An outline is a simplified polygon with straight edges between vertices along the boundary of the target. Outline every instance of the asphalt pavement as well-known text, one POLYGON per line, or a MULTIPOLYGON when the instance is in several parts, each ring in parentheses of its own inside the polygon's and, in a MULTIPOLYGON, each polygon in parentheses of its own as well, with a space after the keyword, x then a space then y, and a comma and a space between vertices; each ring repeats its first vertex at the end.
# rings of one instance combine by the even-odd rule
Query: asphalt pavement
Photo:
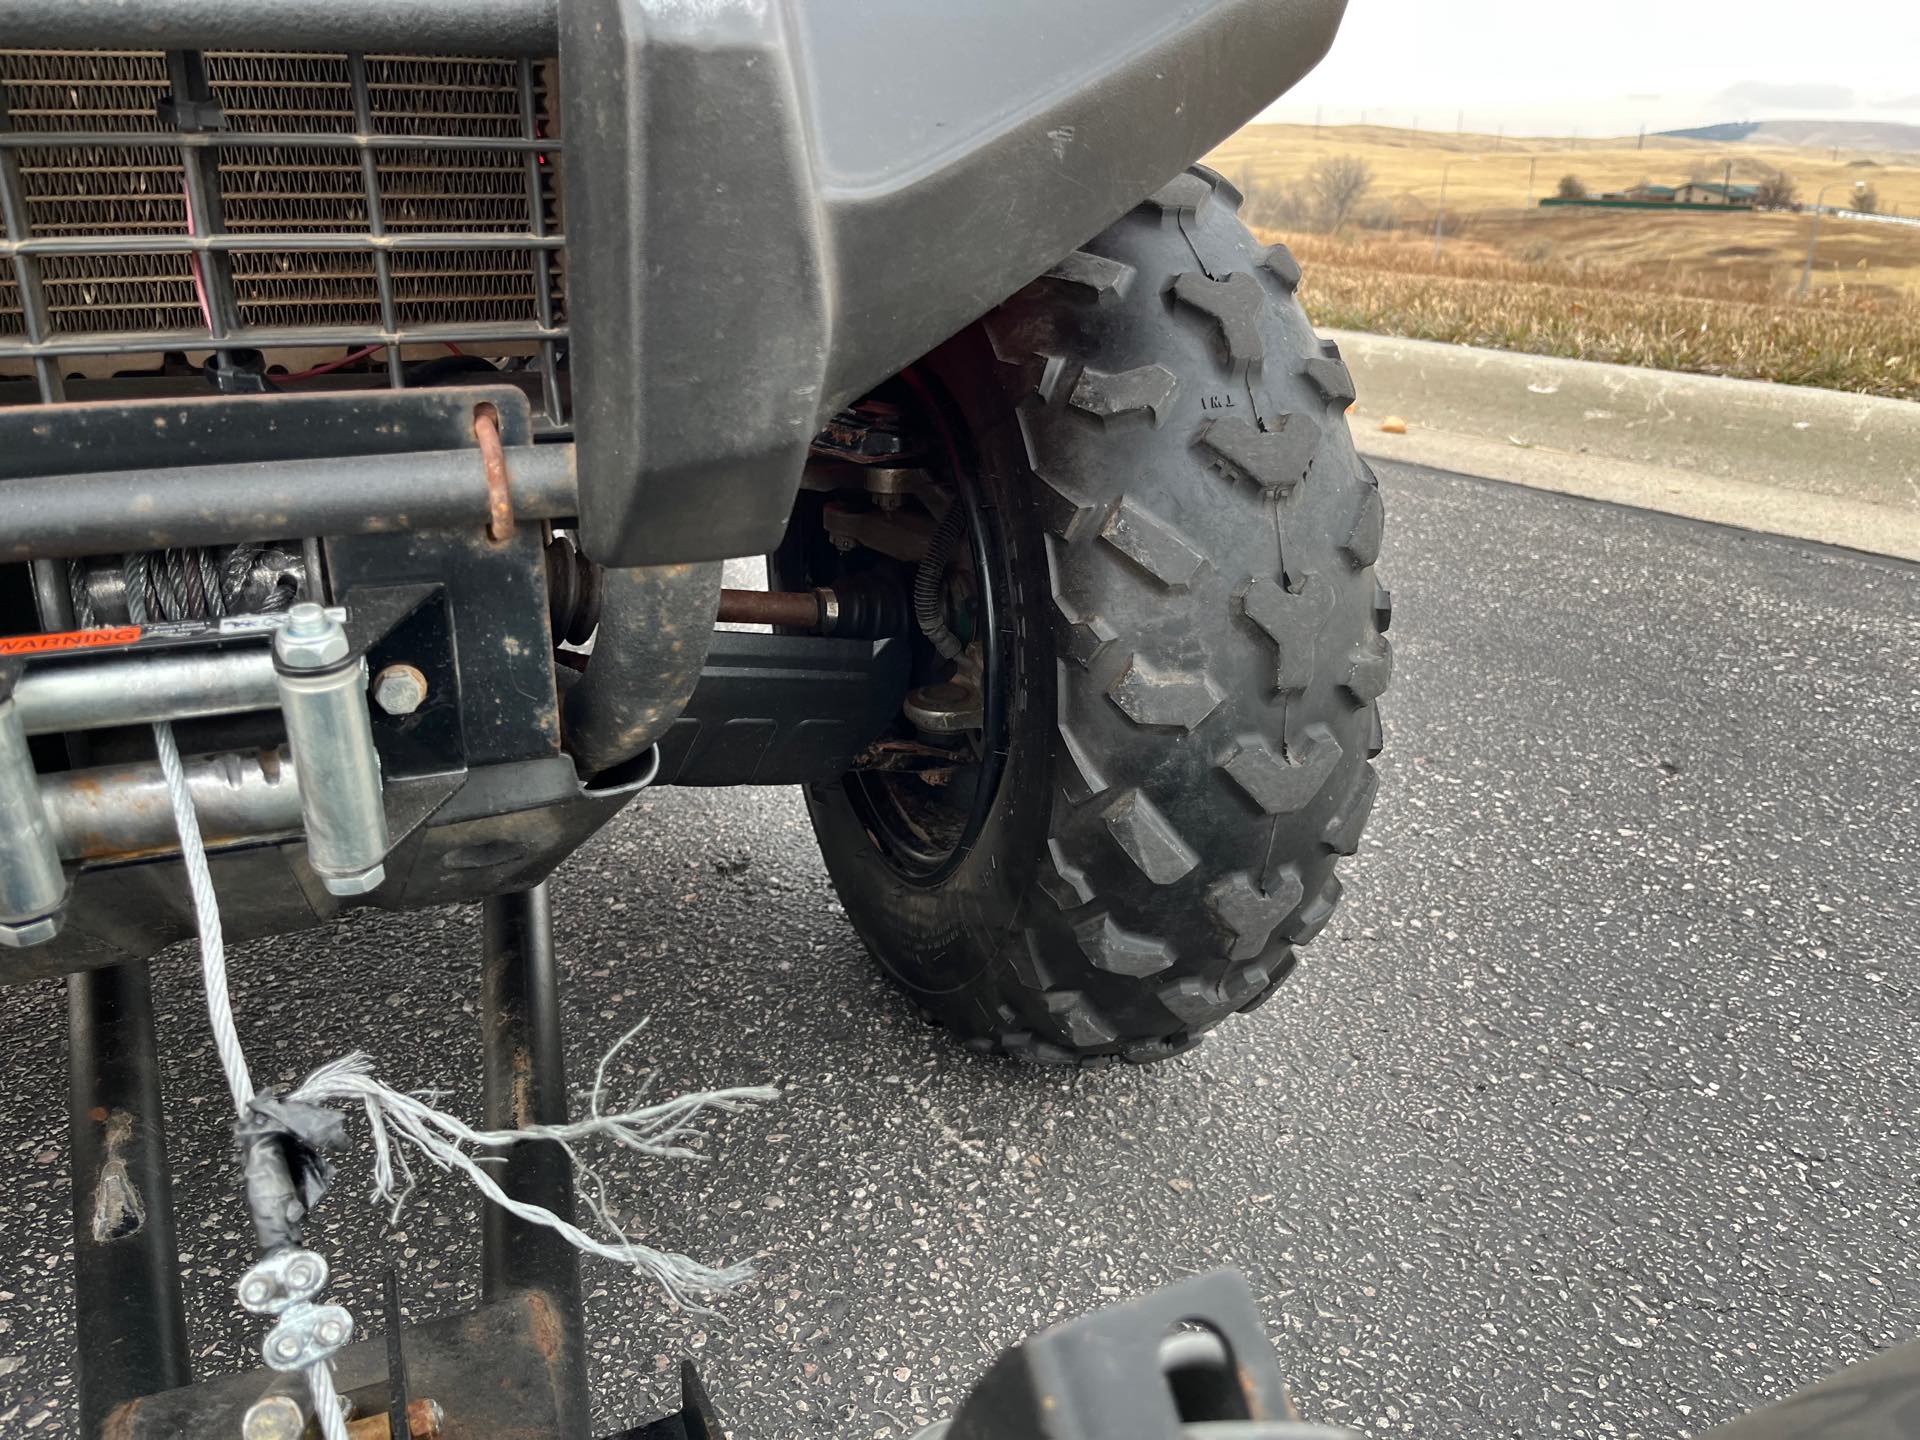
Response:
MULTIPOLYGON (((1071 1076, 971 1058, 924 1026, 875 973, 834 902, 796 795, 783 791, 647 793, 554 879, 575 1080, 639 1017, 650 1022, 618 1082, 628 1094, 770 1080, 787 1093, 776 1107, 716 1124, 701 1165, 614 1159, 604 1167, 636 1235, 711 1260, 757 1258, 760 1275, 712 1315, 666 1314, 657 1294, 604 1266, 589 1267, 595 1392, 607 1426, 669 1404, 677 1356, 693 1354, 736 1436, 897 1437, 949 1409, 998 1348, 1051 1321, 1192 1272, 1228 1263, 1247 1270, 1304 1413, 1379 1435, 1664 1436, 1690 1433, 1920 1331, 1916 938, 1920 926, 1920 570, 1893 561, 1386 464, 1397 662, 1379 804, 1338 915, 1278 996, 1173 1063, 1071 1076)), ((399 1085, 452 1084, 451 1106, 477 1112, 476 914, 355 915, 328 933, 247 947, 233 957, 235 1003, 257 1076, 284 1081, 346 1048, 366 1047, 399 1085)), ((56 985, 0 993, 0 1132, 11 1177, 0 1196, 0 1435, 72 1435, 63 999, 56 985)), ((195 1364, 234 1365, 258 1342, 230 1290, 250 1255, 194 973, 179 952, 156 972, 195 1364)), ((392 1230, 365 1202, 366 1160, 354 1158, 318 1230, 348 1304, 372 1323, 382 1266, 397 1260, 415 1319, 475 1300, 476 1207, 436 1175, 392 1230)))

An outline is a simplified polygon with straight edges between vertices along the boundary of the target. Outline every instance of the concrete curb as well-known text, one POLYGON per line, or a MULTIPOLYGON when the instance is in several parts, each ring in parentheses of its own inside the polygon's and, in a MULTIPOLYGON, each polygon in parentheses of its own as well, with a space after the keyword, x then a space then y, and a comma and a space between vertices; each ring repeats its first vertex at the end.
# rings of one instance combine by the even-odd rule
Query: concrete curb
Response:
POLYGON ((1920 404, 1814 389, 1682 374, 1331 330, 1353 372, 1360 402, 1353 415, 1356 442, 1364 453, 1761 531, 1920 561, 1920 404), (1410 422, 1407 435, 1383 434, 1378 425, 1390 413, 1410 422))

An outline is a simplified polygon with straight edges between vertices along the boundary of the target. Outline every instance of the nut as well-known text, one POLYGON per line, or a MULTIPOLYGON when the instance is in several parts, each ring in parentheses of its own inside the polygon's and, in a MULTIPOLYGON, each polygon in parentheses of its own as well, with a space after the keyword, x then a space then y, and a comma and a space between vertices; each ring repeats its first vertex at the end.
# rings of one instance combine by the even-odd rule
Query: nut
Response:
POLYGON ((983 722, 982 700, 978 690, 964 677, 933 683, 909 692, 902 707, 908 720, 920 730, 937 734, 960 733, 980 726, 983 722))
POLYGON ((303 1295, 311 1295, 324 1286, 328 1277, 325 1262, 316 1254, 295 1254, 285 1264, 285 1285, 290 1292, 303 1295))
POLYGON ((365 870, 351 874, 339 875, 320 875, 323 886, 330 894, 346 897, 368 894, 378 889, 385 879, 384 863, 376 863, 365 870))
POLYGON ((303 1352, 304 1347, 300 1337, 290 1332, 280 1331, 269 1336, 269 1346, 271 1358, 283 1361, 297 1360, 303 1352))
POLYGON ((19 922, 0 923, 0 946, 15 948, 27 948, 51 942, 59 933, 65 917, 61 912, 19 922))
POLYGON ((422 671, 409 663, 397 663, 384 667, 374 678, 371 697, 383 712, 396 716, 411 714, 420 708, 428 695, 428 683, 422 671))
POLYGON ((284 669, 317 669, 329 667, 347 658, 350 648, 344 627, 321 606, 313 602, 301 602, 289 607, 286 621, 274 636, 274 651, 277 664, 284 669))

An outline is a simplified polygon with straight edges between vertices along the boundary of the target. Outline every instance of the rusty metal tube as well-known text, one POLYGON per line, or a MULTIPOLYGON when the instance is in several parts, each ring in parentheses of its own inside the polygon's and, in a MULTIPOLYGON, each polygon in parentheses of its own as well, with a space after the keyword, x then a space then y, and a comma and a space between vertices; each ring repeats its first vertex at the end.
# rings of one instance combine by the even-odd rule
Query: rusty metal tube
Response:
MULTIPOLYGON (((129 469, 93 473, 9 478, 0 488, 0 562, 213 544, 266 535, 352 535, 477 526, 494 514, 484 471, 471 449, 355 456, 319 456, 293 460, 129 469)), ((578 508, 577 472, 573 445, 511 445, 503 451, 514 515, 523 520, 570 518, 578 508)))
POLYGON ((818 629, 821 621, 821 599, 818 591, 787 592, 728 589, 721 589, 718 621, 724 623, 764 624, 793 629, 818 629))
POLYGON ((160 1071, 148 972, 143 960, 112 967, 68 976, 74 1308, 80 1318, 77 1331, 78 1434, 88 1439, 120 1432, 108 1419, 115 1407, 149 1394, 187 1385, 191 1379, 161 1100, 160 1071))
MULTIPOLYGON (((177 852, 178 844, 164 778, 158 764, 142 763, 63 772, 41 778, 40 797, 60 857, 65 860, 127 858, 177 852)), ((288 752, 282 749, 241 754, 220 754, 189 758, 184 766, 204 841, 208 847, 296 834, 303 828, 298 781, 288 752)))
MULTIPOLYGON (((487 1129, 502 1130, 566 1122, 568 1111, 559 981, 547 888, 544 882, 529 890, 493 895, 483 902, 484 955, 481 970, 484 1111, 487 1129)), ((590 1434, 579 1253, 557 1233, 489 1203, 483 1210, 481 1299, 488 1304, 506 1302, 523 1293, 546 1311, 557 1424, 552 1434, 569 1436, 590 1434)), ((507 1196, 545 1208, 571 1223, 576 1217, 571 1157, 565 1146, 550 1140, 523 1140, 504 1149, 491 1173, 507 1196)))

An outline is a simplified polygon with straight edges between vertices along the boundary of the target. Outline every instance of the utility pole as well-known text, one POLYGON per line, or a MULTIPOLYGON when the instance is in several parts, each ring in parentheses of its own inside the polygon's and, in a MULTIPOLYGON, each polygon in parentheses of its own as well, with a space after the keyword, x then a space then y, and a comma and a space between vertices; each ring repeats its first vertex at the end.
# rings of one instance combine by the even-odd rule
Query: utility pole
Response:
POLYGON ((1323 107, 1316 107, 1316 115, 1314 131, 1314 137, 1317 141, 1321 138, 1322 128, 1322 121, 1323 107))
POLYGON ((1538 156, 1530 156, 1529 161, 1528 196, 1527 201, 1528 207, 1532 208, 1535 203, 1535 176, 1538 156))
POLYGON ((1464 134, 1464 108, 1458 114, 1456 134, 1464 134))
MULTIPOLYGON (((1810 292, 1811 276, 1820 232, 1824 197, 1828 189, 1845 181, 1833 181, 1821 187, 1816 196, 1813 209, 1814 215, 1807 256, 1798 292, 1800 299, 1806 299, 1810 292)), ((1857 189, 1864 182, 1856 182, 1857 189)))
POLYGON ((1646 136, 1646 127, 1644 122, 1640 125, 1638 141, 1636 147, 1637 150, 1644 150, 1644 144, 1646 136))
POLYGON ((1731 192, 1731 172, 1732 162, 1730 156, 1725 162, 1723 184, 1723 199, 1726 205, 1731 207, 1733 200, 1731 192))
POLYGON ((1436 260, 1440 257, 1448 175, 1453 161, 1443 163, 1442 181, 1439 202, 1436 212, 1433 247, 1433 255, 1436 260))

